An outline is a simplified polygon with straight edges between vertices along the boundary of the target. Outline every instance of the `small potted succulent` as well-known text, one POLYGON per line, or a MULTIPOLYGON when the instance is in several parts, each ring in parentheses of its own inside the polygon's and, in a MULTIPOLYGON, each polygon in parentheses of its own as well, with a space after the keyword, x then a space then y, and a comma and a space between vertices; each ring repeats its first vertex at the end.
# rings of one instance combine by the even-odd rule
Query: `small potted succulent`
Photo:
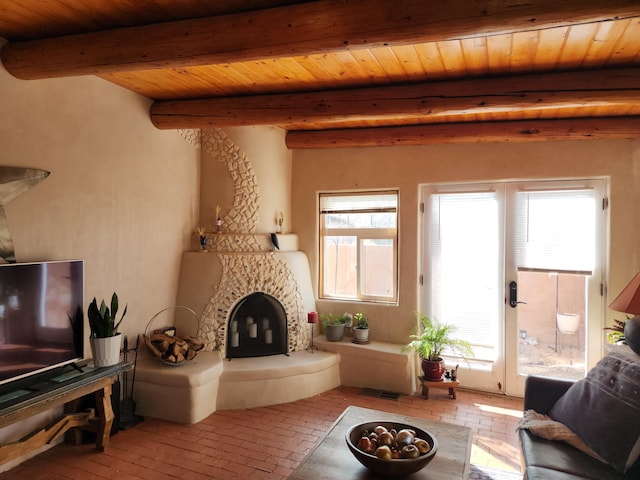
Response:
POLYGON ((322 315, 320 316, 325 334, 328 341, 338 342, 343 339, 345 327, 350 327, 354 318, 350 313, 336 314, 330 313, 327 315, 322 315))
POLYGON ((369 331, 369 326, 366 318, 363 313, 356 313, 353 318, 355 326, 353 330, 354 343, 368 343, 369 331))
POLYGON ((122 335, 118 332, 118 328, 127 312, 127 307, 126 305, 119 321, 115 322, 119 306, 117 294, 114 292, 111 299, 110 309, 102 299, 99 309, 95 296, 88 308, 88 314, 89 324, 91 332, 90 337, 90 343, 93 355, 94 365, 97 367, 105 367, 115 365, 120 362, 120 349, 122 335))
POLYGON ((445 365, 441 355, 445 349, 454 354, 469 358, 473 356, 473 351, 470 344, 463 340, 454 338, 452 334, 456 327, 450 324, 441 324, 436 320, 432 320, 427 317, 416 312, 418 323, 410 335, 410 342, 406 344, 403 348, 413 350, 422 358, 422 368, 426 379, 433 381, 440 381, 445 371, 445 365))

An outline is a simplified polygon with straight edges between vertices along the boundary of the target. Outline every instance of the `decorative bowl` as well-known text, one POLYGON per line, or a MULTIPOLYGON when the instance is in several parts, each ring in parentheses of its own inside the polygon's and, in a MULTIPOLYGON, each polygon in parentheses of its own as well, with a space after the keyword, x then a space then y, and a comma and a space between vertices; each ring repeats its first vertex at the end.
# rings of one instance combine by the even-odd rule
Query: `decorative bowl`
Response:
POLYGON ((375 421, 371 422, 360 423, 352 426, 347 430, 345 437, 348 448, 360 463, 370 470, 380 475, 388 477, 396 477, 409 475, 418 471, 425 467, 436 455, 438 448, 438 443, 435 437, 428 432, 414 426, 402 423, 386 421, 375 421), (397 431, 404 429, 410 429, 416 432, 415 437, 427 441, 431 448, 429 452, 416 458, 406 459, 381 459, 372 454, 367 453, 357 447, 358 442, 365 431, 372 432, 376 426, 382 426, 389 430, 394 429, 397 431))

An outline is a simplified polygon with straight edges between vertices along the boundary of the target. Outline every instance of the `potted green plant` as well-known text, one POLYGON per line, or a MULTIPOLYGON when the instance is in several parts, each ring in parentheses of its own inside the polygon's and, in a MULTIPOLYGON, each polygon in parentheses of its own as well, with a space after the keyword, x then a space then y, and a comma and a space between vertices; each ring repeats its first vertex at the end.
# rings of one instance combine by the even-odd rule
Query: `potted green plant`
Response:
POLYGON ((452 334, 456 327, 450 324, 442 324, 416 312, 418 323, 409 336, 410 342, 406 344, 403 348, 413 350, 422 358, 422 368, 426 379, 433 381, 440 381, 445 371, 445 365, 441 355, 445 349, 454 354, 457 354, 463 357, 473 357, 473 352, 470 344, 463 340, 454 338, 452 334))
POLYGON ((610 327, 605 327, 603 330, 607 331, 607 338, 611 344, 625 343, 625 326, 628 319, 620 320, 614 319, 614 325, 610 327))
POLYGON ((105 367, 115 365, 120 362, 120 356, 121 334, 117 331, 127 312, 127 307, 126 305, 119 321, 115 322, 119 306, 117 293, 113 292, 109 309, 103 299, 99 308, 95 296, 88 308, 88 315, 90 330, 90 343, 93 355, 94 365, 97 367, 105 367))
POLYGON ((356 313, 353 318, 355 325, 353 329, 353 335, 355 343, 367 343, 369 335, 369 326, 366 318, 363 313, 356 313))
POLYGON ((338 314, 329 313, 328 315, 321 315, 322 324, 327 340, 335 342, 343 340, 345 326, 351 326, 353 318, 351 314, 348 313, 338 314))

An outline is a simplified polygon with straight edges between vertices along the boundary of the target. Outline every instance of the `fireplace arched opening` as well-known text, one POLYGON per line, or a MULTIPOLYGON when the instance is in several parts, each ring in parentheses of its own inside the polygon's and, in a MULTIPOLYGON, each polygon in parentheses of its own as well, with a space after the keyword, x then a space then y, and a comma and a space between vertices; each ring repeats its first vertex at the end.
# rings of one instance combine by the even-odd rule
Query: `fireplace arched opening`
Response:
POLYGON ((231 313, 227 327, 226 352, 226 358, 255 357, 282 354, 288 355, 287 315, 283 305, 274 297, 263 292, 254 292, 241 299, 234 307, 231 313))

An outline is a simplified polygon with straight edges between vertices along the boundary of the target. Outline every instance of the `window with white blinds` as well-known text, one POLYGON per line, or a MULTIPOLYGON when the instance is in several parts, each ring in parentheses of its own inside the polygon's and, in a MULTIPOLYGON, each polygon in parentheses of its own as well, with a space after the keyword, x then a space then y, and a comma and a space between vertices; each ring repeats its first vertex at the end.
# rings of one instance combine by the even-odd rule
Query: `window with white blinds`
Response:
POLYGON ((500 304, 495 301, 501 281, 501 247, 498 203, 495 192, 437 193, 430 196, 430 230, 429 234, 431 313, 439 322, 456 325, 456 337, 466 340, 476 346, 494 347, 496 342, 495 326, 500 315, 500 304))
POLYGON ((595 231, 595 194, 592 188, 546 191, 518 191, 516 199, 516 264, 520 270, 529 270, 577 272, 590 275, 596 258, 595 231))
POLYGON ((380 302, 397 302, 397 229, 398 191, 379 192, 349 193, 320 193, 319 203, 320 209, 320 297, 326 298, 366 300, 380 302))

